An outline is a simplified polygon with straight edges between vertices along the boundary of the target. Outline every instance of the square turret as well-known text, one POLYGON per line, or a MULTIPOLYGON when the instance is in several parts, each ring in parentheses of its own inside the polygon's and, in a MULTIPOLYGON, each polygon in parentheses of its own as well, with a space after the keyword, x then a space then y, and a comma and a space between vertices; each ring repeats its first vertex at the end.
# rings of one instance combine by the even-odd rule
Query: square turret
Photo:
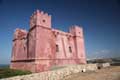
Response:
POLYGON ((82 27, 80 27, 76 25, 75 25, 71 27, 70 26, 69 32, 75 36, 82 37, 83 37, 83 31, 82 27))
POLYGON ((51 15, 49 15, 46 13, 45 13, 42 11, 36 10, 38 11, 34 12, 30 19, 30 28, 33 28, 35 26, 41 26, 47 28, 51 28, 51 15))

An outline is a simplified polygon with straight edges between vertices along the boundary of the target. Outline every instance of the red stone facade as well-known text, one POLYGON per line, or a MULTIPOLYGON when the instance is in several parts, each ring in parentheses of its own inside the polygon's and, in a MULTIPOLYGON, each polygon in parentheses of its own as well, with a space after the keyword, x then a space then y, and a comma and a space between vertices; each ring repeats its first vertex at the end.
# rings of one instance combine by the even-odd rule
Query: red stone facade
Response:
POLYGON ((20 29, 16 29, 15 33, 14 34, 13 44, 12 53, 11 63, 10 67, 13 69, 30 70, 28 71, 37 72, 46 71, 50 69, 53 66, 59 65, 76 64, 86 64, 86 60, 84 44, 84 40, 83 31, 81 27, 75 25, 75 26, 70 27, 69 32, 65 32, 51 28, 51 16, 41 11, 38 10, 31 16, 30 21, 30 28, 28 32, 25 30, 20 29))

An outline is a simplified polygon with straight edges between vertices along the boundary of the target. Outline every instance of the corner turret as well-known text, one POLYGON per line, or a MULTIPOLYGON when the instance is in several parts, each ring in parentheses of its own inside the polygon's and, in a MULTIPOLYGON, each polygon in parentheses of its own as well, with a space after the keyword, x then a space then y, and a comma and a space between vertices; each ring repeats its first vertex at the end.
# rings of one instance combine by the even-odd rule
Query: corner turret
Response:
POLYGON ((77 56, 79 60, 80 58, 80 63, 84 63, 82 64, 86 63, 85 51, 84 42, 83 29, 80 27, 76 25, 71 27, 69 32, 72 34, 73 34, 74 38, 74 39, 76 50, 77 56))
POLYGON ((70 26, 69 32, 75 36, 79 37, 83 37, 83 31, 82 27, 80 27, 76 25, 75 25, 71 27, 70 26))
POLYGON ((40 11, 38 10, 34 12, 30 18, 30 28, 33 28, 35 26, 41 26, 47 28, 51 28, 51 15, 48 15, 48 13, 44 13, 43 11, 40 11))

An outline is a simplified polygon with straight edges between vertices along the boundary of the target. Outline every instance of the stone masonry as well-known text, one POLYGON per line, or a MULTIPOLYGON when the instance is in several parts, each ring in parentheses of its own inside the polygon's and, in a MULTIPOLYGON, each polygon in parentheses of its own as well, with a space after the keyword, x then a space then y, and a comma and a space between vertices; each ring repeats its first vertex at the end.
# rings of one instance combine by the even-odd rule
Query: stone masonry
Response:
POLYGON ((64 80, 65 77, 78 73, 83 72, 82 70, 84 69, 88 72, 92 72, 91 71, 93 72, 97 70, 97 64, 87 64, 83 65, 73 65, 65 66, 62 68, 49 71, 38 73, 31 74, 29 75, 17 76, 9 78, 3 79, 4 80, 64 80))
POLYGON ((13 45, 12 52, 11 63, 10 67, 13 69, 28 70, 32 72, 38 72, 47 71, 53 66, 57 65, 59 66, 69 64, 86 64, 86 60, 84 44, 84 40, 83 29, 80 27, 76 25, 70 27, 69 32, 65 32, 55 29, 52 28, 51 21, 51 15, 49 15, 46 13, 45 13, 42 11, 36 10, 30 18, 30 27, 29 31, 24 30, 20 29, 16 29, 16 30, 14 34, 13 45))

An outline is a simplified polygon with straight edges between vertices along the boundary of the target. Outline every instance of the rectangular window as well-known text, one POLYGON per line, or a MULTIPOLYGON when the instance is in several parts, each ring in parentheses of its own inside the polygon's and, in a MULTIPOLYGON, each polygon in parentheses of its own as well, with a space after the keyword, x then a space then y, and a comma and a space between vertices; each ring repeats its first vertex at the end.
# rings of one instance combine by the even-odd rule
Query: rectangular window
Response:
POLYGON ((69 52, 72 53, 72 50, 70 45, 69 48, 69 52))
POLYGON ((56 45, 56 52, 59 52, 59 47, 60 46, 56 45))

